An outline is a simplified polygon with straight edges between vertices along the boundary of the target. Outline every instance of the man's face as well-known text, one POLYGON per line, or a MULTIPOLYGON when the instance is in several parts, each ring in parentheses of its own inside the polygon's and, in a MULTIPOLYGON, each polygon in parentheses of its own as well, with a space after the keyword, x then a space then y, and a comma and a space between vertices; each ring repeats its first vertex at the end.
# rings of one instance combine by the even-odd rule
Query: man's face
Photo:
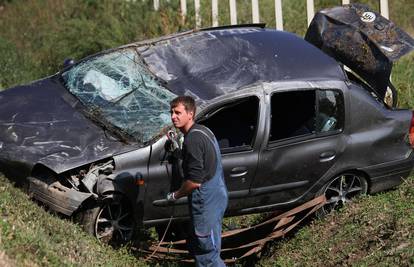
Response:
POLYGON ((177 106, 171 109, 171 119, 175 127, 179 129, 184 128, 188 125, 192 123, 194 113, 190 111, 188 112, 187 113, 183 104, 179 103, 177 106))

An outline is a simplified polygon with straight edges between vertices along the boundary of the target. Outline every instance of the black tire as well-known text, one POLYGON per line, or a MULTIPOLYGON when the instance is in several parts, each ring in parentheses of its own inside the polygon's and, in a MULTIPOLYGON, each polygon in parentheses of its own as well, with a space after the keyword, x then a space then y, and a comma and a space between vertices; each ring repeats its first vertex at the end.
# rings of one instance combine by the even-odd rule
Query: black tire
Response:
POLYGON ((114 246, 120 246, 132 240, 135 230, 135 222, 132 209, 125 197, 118 197, 116 198, 107 200, 102 203, 97 203, 90 208, 82 212, 79 217, 80 224, 81 224, 85 231, 94 236, 102 242, 114 246))
POLYGON ((330 213, 331 211, 339 209, 347 203, 352 201, 352 198, 362 195, 366 194, 368 190, 368 184, 366 179, 363 175, 354 173, 344 173, 332 179, 326 184, 322 188, 318 193, 318 195, 326 195, 327 203, 316 212, 317 217, 322 217, 330 213))

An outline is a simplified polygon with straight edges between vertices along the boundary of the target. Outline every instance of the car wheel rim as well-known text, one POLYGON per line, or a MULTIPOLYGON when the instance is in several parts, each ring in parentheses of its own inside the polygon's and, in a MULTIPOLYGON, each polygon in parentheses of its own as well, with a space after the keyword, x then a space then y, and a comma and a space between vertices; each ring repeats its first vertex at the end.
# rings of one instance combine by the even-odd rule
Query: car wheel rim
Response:
POLYGON ((96 219, 95 228, 95 234, 98 239, 102 242, 107 243, 117 244, 124 243, 132 239, 133 232, 134 226, 134 222, 132 214, 130 210, 124 205, 121 203, 114 202, 110 203, 104 204, 102 208, 100 209, 96 219))
POLYGON ((363 178, 353 174, 344 174, 333 179, 326 187, 324 191, 327 201, 327 203, 323 206, 323 210, 326 214, 335 209, 338 209, 345 205, 346 203, 351 202, 351 199, 359 195, 366 193, 366 189, 363 178))

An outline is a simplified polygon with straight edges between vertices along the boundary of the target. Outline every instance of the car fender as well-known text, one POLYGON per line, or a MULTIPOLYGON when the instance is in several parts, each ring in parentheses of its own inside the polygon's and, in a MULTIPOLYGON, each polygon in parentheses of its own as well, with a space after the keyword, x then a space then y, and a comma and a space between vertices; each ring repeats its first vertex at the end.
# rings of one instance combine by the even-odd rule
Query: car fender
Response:
POLYGON ((104 199, 113 198, 117 194, 121 194, 127 197, 132 204, 138 193, 136 183, 136 179, 132 174, 125 172, 121 172, 123 173, 106 175, 103 174, 99 175, 98 180, 96 186, 96 192, 100 198, 104 199))

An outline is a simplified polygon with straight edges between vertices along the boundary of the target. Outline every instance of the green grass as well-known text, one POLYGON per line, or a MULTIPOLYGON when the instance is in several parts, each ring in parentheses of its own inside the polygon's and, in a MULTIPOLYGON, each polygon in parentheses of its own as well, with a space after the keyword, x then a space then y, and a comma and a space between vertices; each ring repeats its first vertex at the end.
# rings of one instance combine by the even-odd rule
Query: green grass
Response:
POLYGON ((259 263, 262 266, 341 266, 345 265, 360 266, 412 266, 414 262, 414 180, 412 176, 396 190, 361 198, 340 211, 335 213, 300 230, 294 237, 287 241, 276 243, 269 247, 266 254, 259 263))
MULTIPOLYGON (((249 266, 255 264, 261 266, 332 266, 345 265, 368 266, 408 266, 414 264, 414 178, 411 177, 395 190, 370 196, 362 197, 338 212, 332 214, 322 220, 317 220, 301 229, 292 238, 269 244, 264 251, 260 259, 241 263, 238 265, 249 266)), ((0 253, 5 252, 11 262, 20 266, 146 266, 141 257, 131 249, 123 248, 116 250, 100 243, 94 238, 83 232, 79 226, 66 219, 61 218, 46 211, 28 198, 26 194, 11 184, 5 177, 0 175, 0 253)), ((225 219, 226 224, 246 226, 257 221, 262 215, 250 215, 225 219)), ((163 262, 163 266, 178 266, 173 262, 163 262)))
POLYGON ((399 94, 398 106, 403 108, 407 108, 414 109, 414 53, 411 54, 403 58, 397 62, 394 66, 392 74, 392 79, 393 83, 397 89, 399 94))
POLYGON ((86 234, 78 225, 74 224, 70 221, 51 214, 41 207, 29 199, 27 195, 19 189, 15 188, 4 176, 0 175, 0 254, 3 250, 9 258, 19 266, 138 266, 143 266, 142 260, 140 261, 126 248, 115 250, 98 242, 95 238, 86 234))
MULTIPOLYGON (((57 72, 62 66, 64 59, 69 58, 79 59, 102 50, 153 37, 194 28, 195 23, 193 2, 188 0, 188 14, 186 22, 181 24, 179 14, 179 1, 161 1, 161 9, 157 12, 152 9, 152 1, 74 0, 69 1, 59 0, 13 0, 9 1, 0 1, 0 90, 19 84, 26 83, 57 72)), ((307 25, 305 0, 283 1, 284 29, 297 34, 303 36, 307 25)), ((412 34, 414 33, 413 13, 414 7, 414 1, 408 0, 390 1, 390 17, 398 25, 412 34)), ((268 27, 275 27, 274 8, 274 0, 260 0, 260 21, 267 23, 268 27)), ((251 0, 238 0, 238 23, 251 23, 251 0)), ((211 0, 201 0, 202 27, 211 27, 211 0)), ((220 25, 230 24, 228 1, 219 1, 219 19, 220 25)), ((315 0, 315 10, 338 5, 341 0, 315 0)), ((379 10, 378 0, 361 0, 360 2, 371 5, 375 10, 379 10)))

